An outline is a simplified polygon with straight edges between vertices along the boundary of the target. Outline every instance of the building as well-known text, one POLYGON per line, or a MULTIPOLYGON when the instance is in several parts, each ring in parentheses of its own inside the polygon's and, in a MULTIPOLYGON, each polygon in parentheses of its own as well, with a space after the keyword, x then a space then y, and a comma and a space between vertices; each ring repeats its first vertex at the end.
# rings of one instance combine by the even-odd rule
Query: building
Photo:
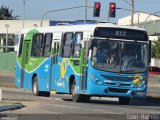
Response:
MULTIPOLYGON (((0 30, 0 52, 9 51, 14 51, 14 47, 10 47, 15 45, 19 42, 16 41, 17 36, 23 28, 23 24, 25 28, 32 27, 36 27, 40 26, 41 21, 39 20, 24 20, 26 21, 20 20, 0 20, 0 27, 1 25, 0 30), (4 46, 8 46, 8 48, 3 48, 4 46)), ((45 27, 49 26, 49 20, 44 20, 43 22, 43 26, 47 26, 45 27)))
MULTIPOLYGON (((134 14, 134 26, 137 27, 143 28, 147 30, 149 35, 150 40, 156 40, 158 35, 160 34, 160 16, 151 15, 146 13, 138 13, 134 14)), ((131 16, 127 16, 127 17, 122 18, 118 20, 118 25, 126 26, 130 26, 131 24, 131 16)))

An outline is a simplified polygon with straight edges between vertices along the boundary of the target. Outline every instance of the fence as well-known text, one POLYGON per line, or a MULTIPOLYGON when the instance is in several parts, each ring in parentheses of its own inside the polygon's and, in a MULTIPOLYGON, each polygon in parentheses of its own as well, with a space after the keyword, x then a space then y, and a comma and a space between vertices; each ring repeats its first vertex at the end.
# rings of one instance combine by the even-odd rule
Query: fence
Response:
POLYGON ((16 53, 12 52, 7 52, 5 53, 0 53, 0 73, 4 72, 9 73, 14 73, 15 71, 15 67, 16 57, 16 53))
POLYGON ((14 86, 15 76, 15 69, 16 57, 16 53, 12 52, 7 52, 1 53, 0 51, 0 87, 3 86, 14 86))

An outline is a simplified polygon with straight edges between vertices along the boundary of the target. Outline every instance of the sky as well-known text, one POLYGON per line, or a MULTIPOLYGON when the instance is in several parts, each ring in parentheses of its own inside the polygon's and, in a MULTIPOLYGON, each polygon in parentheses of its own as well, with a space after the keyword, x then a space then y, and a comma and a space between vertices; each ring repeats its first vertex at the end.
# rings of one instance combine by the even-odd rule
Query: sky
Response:
MULTIPOLYGON (((80 6, 84 5, 85 1, 86 0, 26 0, 25 9, 25 19, 32 19, 36 20, 41 19, 44 13, 51 10, 55 10, 67 8, 80 6)), ((101 6, 100 17, 93 17, 93 10, 92 8, 88 8, 87 17, 87 19, 92 20, 105 21, 109 20, 107 19, 108 15, 109 5, 110 2, 115 2, 117 7, 121 8, 125 8, 130 9, 131 7, 130 5, 126 3, 125 0, 87 0, 88 6, 94 6, 94 2, 100 2, 101 4, 101 6)), ((84 13, 85 15, 84 8, 77 8, 79 9, 74 9, 70 10, 55 12, 50 13, 45 16, 44 19, 57 20, 80 20, 84 19, 84 13)), ((152 13, 159 11, 160 11, 160 0, 135 0, 135 10, 152 13)), ((25 0, 0 0, 0 6, 4 5, 5 6, 11 8, 9 9, 13 9, 13 16, 20 16, 19 19, 23 19, 24 13, 24 6, 23 1, 25 0)), ((117 17, 109 19, 113 22, 116 22, 117 20, 126 16, 130 15, 130 13, 129 11, 121 10, 116 10, 116 16, 117 17)), ((126 1, 131 2, 131 0, 126 0, 126 1)))

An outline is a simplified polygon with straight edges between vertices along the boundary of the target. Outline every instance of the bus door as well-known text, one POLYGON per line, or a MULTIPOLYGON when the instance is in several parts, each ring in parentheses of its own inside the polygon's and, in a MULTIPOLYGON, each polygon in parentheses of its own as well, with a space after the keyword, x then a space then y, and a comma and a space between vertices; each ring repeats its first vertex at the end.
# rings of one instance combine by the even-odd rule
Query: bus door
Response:
MULTIPOLYGON (((64 37, 62 53, 62 57, 64 58, 68 58, 72 67, 75 70, 71 72, 76 75, 77 75, 78 78, 79 76, 80 83, 79 87, 81 92, 85 92, 86 86, 86 82, 83 76, 83 73, 85 76, 86 71, 86 67, 84 66, 85 64, 85 60, 84 55, 85 57, 85 52, 83 46, 82 47, 83 32, 75 32, 74 34, 72 33, 65 33, 64 37)), ((69 74, 67 71, 66 74, 67 72, 69 76, 69 74)))
POLYGON ((54 47, 52 59, 51 66, 51 88, 52 90, 56 90, 56 83, 57 85, 56 80, 57 82, 59 72, 58 71, 58 56, 59 52, 60 42, 54 42, 54 47))
POLYGON ((81 65, 82 65, 81 69, 82 67, 81 71, 82 75, 80 85, 80 89, 85 92, 85 91, 87 88, 87 79, 88 65, 87 64, 88 60, 87 62, 88 56, 88 41, 84 41, 84 46, 83 44, 84 48, 83 50, 82 48, 82 52, 81 55, 82 53, 81 58, 81 65))
POLYGON ((30 40, 25 40, 24 43, 22 53, 22 61, 21 68, 22 66, 21 71, 21 88, 25 87, 24 84, 24 80, 27 80, 27 73, 26 75, 25 70, 29 60, 29 56, 30 44, 30 40))

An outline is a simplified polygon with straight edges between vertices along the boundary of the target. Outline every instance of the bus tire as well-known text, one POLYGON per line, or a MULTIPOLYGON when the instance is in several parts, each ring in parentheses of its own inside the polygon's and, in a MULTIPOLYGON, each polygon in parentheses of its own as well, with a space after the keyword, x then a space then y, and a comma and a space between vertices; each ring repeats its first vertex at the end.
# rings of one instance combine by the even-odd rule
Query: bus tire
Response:
POLYGON ((50 97, 50 92, 44 92, 44 96, 46 97, 50 97))
POLYGON ((130 97, 119 97, 119 104, 122 105, 128 105, 130 102, 130 97))
POLYGON ((41 92, 39 90, 38 83, 38 79, 36 75, 33 80, 32 89, 33 95, 37 96, 41 96, 41 92))
POLYGON ((91 97, 87 95, 82 95, 81 100, 82 98, 82 102, 89 102, 91 97))
POLYGON ((83 95, 77 94, 76 93, 76 82, 74 80, 71 86, 71 87, 72 101, 75 102, 80 102, 82 99, 81 100, 82 96, 83 95))

